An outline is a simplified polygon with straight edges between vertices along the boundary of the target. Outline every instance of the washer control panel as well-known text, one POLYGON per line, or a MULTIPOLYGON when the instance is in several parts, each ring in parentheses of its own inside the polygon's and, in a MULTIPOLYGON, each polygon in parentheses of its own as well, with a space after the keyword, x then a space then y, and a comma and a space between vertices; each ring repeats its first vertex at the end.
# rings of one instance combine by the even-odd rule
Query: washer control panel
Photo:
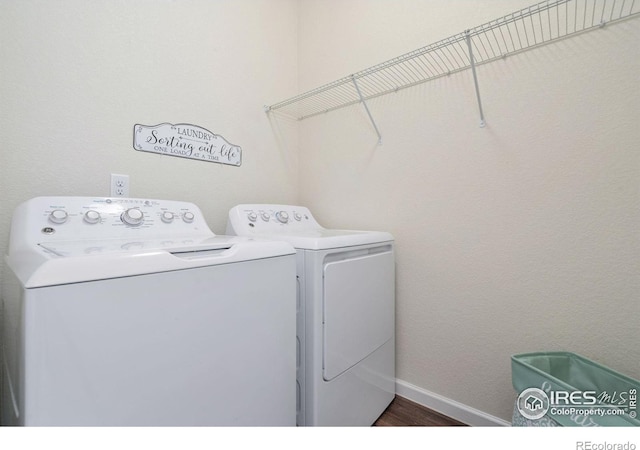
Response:
POLYGON ((148 239, 171 236, 194 236, 213 235, 198 207, 192 203, 164 200, 155 200, 130 198, 60 197, 37 197, 20 205, 21 213, 14 215, 14 220, 25 222, 12 227, 13 230, 22 229, 28 242, 53 241, 71 241, 91 239, 118 239, 136 236, 148 239))
POLYGON ((261 204, 243 204, 230 209, 227 234, 233 234, 244 235, 254 233, 264 233, 293 232, 315 230, 322 229, 311 213, 306 207, 287 205, 261 204))

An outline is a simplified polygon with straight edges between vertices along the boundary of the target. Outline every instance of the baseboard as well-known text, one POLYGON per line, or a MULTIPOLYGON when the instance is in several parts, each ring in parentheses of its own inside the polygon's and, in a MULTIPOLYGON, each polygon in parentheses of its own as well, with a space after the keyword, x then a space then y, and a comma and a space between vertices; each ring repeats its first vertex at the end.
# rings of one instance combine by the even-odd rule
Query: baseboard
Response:
POLYGON ((456 401, 426 390, 396 378, 396 394, 407 399, 466 424, 472 426, 511 426, 510 422, 506 421, 456 401))

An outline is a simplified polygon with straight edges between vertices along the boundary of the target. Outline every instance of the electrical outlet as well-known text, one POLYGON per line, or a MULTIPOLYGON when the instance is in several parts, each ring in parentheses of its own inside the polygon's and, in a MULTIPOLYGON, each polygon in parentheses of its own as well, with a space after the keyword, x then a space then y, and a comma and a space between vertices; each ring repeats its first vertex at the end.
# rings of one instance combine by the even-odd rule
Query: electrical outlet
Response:
POLYGON ((129 197, 129 175, 111 174, 110 193, 110 197, 129 197))

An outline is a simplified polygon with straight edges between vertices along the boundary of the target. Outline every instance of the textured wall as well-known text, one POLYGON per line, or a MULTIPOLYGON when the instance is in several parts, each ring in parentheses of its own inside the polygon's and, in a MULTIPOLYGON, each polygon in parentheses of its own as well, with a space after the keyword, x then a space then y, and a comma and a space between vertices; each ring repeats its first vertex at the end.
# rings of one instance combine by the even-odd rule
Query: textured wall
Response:
MULTIPOLYGON (((358 105, 305 120, 299 129, 301 201, 312 207, 320 222, 330 227, 390 230, 397 239, 397 378, 508 421, 516 394, 511 386, 510 355, 520 352, 554 350, 575 351, 636 378, 640 377, 639 349, 640 291, 639 131, 640 99, 636 78, 640 70, 640 27, 636 18, 481 66, 477 71, 488 127, 480 128, 471 71, 463 72, 368 102, 383 137, 383 146, 376 147, 377 138, 362 107, 358 105)), ((531 4, 523 1, 375 1, 309 0, 301 3, 300 89, 313 88, 531 4), (329 21, 333 33, 324 32, 329 21)))
POLYGON ((293 201, 297 182, 297 160, 294 151, 283 150, 262 107, 270 99, 296 92, 297 44, 297 3, 293 0, 261 0, 111 1, 107 2, 14 0, 2 2, 1 24, 0 111, 2 189, 0 219, 0 242, 4 249, 11 212, 16 204, 36 195, 109 195, 109 173, 130 174, 132 196, 193 201, 202 207, 215 232, 224 232, 228 208, 241 201, 293 201), (243 147, 244 157, 240 168, 133 151, 132 144, 134 123, 152 125, 164 122, 191 123, 208 129, 243 147))

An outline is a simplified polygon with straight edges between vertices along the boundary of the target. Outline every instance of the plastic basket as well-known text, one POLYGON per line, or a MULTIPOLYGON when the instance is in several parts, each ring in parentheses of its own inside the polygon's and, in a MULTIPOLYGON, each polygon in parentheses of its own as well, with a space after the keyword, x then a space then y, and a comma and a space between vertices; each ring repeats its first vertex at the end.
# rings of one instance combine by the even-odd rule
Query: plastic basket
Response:
POLYGON ((514 409, 513 426, 640 426, 640 422, 637 418, 638 404, 638 393, 640 389, 640 381, 628 377, 579 355, 568 352, 540 352, 515 355, 511 357, 512 377, 512 384, 519 396, 514 409))

